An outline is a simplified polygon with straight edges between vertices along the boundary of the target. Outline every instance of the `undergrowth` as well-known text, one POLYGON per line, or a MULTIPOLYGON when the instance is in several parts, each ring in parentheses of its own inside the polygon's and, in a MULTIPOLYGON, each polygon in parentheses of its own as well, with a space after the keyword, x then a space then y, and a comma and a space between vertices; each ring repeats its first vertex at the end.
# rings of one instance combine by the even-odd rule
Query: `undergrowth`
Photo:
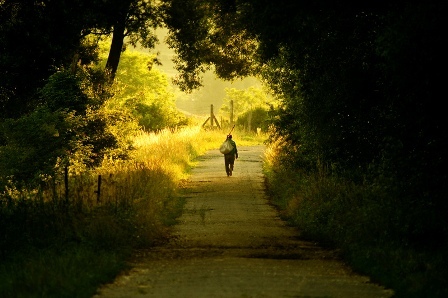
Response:
MULTIPOLYGON (((44 181, 39 189, 17 189, 12 184, 0 198, 0 297, 91 297, 101 284, 112 281, 117 274, 126 268, 126 260, 131 257, 135 249, 149 248, 168 239, 171 226, 175 224, 182 211, 184 200, 177 192, 183 187, 191 169, 195 164, 196 158, 211 149, 217 149, 228 132, 217 130, 207 131, 198 126, 175 130, 165 130, 155 133, 141 133, 135 137, 133 150, 127 160, 104 159, 100 167, 88 170, 70 168, 68 174, 67 185, 64 181, 64 172, 44 181)), ((263 136, 251 136, 238 131, 234 133, 236 139, 247 138, 238 145, 260 144, 263 136)))
POLYGON ((265 152, 264 171, 268 190, 272 201, 277 207, 282 217, 292 225, 298 227, 305 238, 319 242, 323 245, 339 249, 343 258, 357 271, 370 276, 372 280, 394 290, 396 297, 448 297, 448 290, 445 279, 448 274, 448 261, 447 244, 443 240, 443 235, 434 235, 438 241, 426 241, 421 238, 414 240, 409 235, 409 222, 413 222, 415 226, 427 219, 410 214, 408 205, 389 188, 385 188, 378 184, 362 183, 355 183, 331 174, 322 167, 313 171, 306 171, 302 169, 291 167, 289 163, 282 161, 280 148, 273 144, 265 152))

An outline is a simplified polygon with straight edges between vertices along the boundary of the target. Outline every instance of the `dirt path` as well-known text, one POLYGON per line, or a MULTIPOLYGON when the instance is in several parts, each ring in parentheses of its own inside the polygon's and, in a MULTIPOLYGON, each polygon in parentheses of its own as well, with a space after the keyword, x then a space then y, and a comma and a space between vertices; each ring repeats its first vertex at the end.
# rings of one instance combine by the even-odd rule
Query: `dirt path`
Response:
POLYGON ((261 158, 264 146, 239 147, 239 158, 235 164, 235 170, 232 177, 227 177, 224 168, 223 156, 216 149, 208 152, 193 171, 185 193, 187 200, 185 211, 174 231, 174 236, 168 244, 148 251, 133 268, 130 272, 117 278, 115 282, 102 288, 96 298, 106 297, 276 297, 392 297, 392 292, 369 282, 369 278, 357 275, 337 259, 334 252, 322 249, 312 243, 300 240, 297 230, 287 226, 277 216, 275 209, 269 205, 264 192, 261 158))

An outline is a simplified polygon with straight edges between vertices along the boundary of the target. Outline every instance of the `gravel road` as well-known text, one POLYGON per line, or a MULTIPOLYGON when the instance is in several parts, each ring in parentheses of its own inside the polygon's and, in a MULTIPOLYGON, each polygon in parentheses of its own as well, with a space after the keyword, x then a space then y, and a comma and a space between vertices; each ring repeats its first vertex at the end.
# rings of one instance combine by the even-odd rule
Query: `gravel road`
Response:
POLYGON ((195 297, 342 297, 371 298, 392 297, 393 292, 371 282, 368 277, 358 275, 337 258, 337 254, 331 250, 324 249, 311 242, 301 240, 299 231, 286 225, 278 216, 275 209, 269 204, 264 189, 262 170, 263 145, 250 147, 239 147, 239 158, 235 163, 234 175, 228 178, 225 172, 223 155, 217 150, 212 150, 200 158, 198 165, 194 169, 184 192, 187 201, 184 212, 173 231, 173 236, 169 243, 141 253, 131 270, 121 275, 112 283, 101 288, 95 298, 110 297, 195 297))

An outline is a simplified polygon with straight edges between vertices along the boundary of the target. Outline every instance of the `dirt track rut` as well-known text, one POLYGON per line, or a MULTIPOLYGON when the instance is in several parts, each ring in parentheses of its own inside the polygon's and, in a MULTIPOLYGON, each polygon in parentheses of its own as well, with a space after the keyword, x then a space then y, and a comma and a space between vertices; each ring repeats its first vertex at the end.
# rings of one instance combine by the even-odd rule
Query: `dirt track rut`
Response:
POLYGON ((173 236, 169 243, 147 251, 139 257, 132 270, 120 276, 112 283, 101 288, 95 298, 106 297, 268 297, 373 297, 393 297, 391 291, 370 282, 368 277, 357 275, 338 259, 334 251, 323 249, 310 242, 301 240, 298 230, 288 226, 278 217, 274 208, 269 205, 264 190, 262 171, 262 162, 263 146, 239 147, 239 158, 235 163, 235 170, 232 177, 226 176, 222 154, 217 150, 213 150, 201 157, 198 165, 193 171, 184 194, 187 200, 184 212, 174 229, 173 236))

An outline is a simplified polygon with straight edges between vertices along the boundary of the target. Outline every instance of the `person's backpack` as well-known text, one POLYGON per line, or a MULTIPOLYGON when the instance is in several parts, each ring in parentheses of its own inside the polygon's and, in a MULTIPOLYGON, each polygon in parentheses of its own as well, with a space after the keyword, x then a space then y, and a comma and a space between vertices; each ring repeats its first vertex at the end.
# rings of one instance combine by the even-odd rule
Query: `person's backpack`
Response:
POLYGON ((219 149, 222 154, 226 154, 230 153, 233 149, 234 148, 231 142, 230 143, 230 139, 226 139, 222 144, 219 149))

